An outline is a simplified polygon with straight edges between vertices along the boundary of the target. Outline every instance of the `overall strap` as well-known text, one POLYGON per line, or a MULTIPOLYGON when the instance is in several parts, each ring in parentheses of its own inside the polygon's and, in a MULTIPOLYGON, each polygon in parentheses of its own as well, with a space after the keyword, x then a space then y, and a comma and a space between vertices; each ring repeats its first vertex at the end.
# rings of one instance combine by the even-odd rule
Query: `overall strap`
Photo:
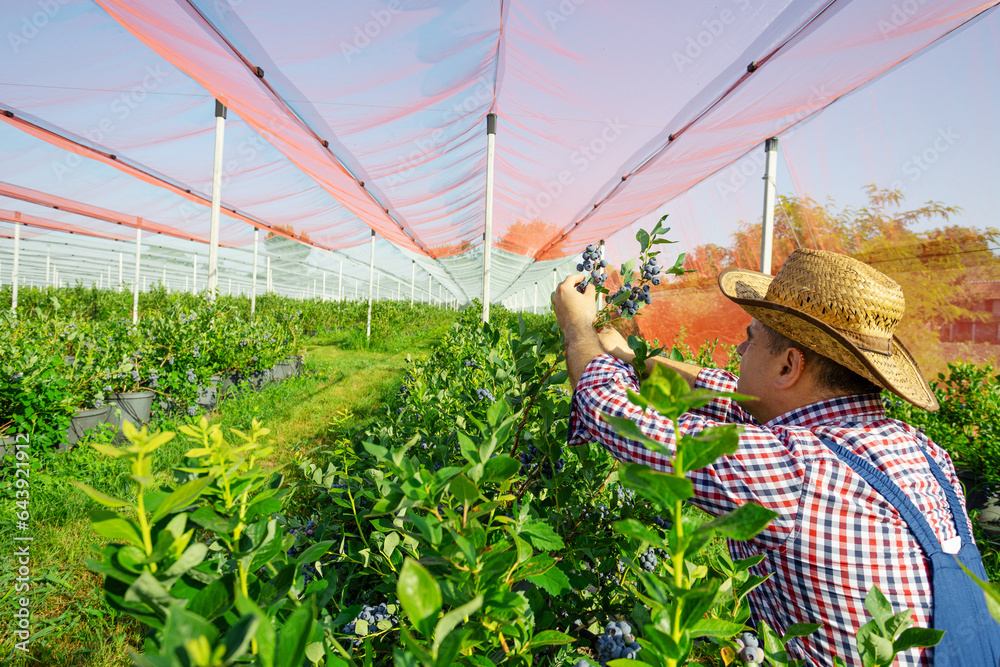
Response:
POLYGON ((968 527, 968 523, 961 517, 956 514, 956 508, 961 508, 962 504, 957 495, 953 487, 940 467, 928 452, 924 451, 925 457, 934 476, 944 491, 950 507, 958 535, 961 537, 963 544, 972 544, 974 541, 968 527))
MULTIPOLYGON (((872 464, 842 445, 821 437, 820 439, 836 456, 863 478, 897 510, 917 540, 928 558, 943 550, 939 541, 919 509, 913 503, 887 475, 872 464)), ((954 517, 954 505, 951 511, 954 517)))

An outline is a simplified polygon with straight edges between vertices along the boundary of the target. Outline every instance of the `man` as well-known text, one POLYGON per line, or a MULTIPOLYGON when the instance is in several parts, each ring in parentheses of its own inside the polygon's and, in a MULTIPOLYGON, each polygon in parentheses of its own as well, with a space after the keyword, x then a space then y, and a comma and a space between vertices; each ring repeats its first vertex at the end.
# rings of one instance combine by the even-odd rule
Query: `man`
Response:
MULTIPOLYGON (((754 317, 740 346, 740 376, 657 358, 681 373, 691 386, 752 395, 756 400, 719 399, 680 418, 678 428, 689 435, 725 422, 743 425, 738 452, 690 474, 696 492, 692 503, 716 516, 753 501, 780 515, 750 542, 729 542, 732 557, 767 556, 752 572, 772 576, 749 595, 755 618, 782 632, 796 622, 822 623, 819 632, 788 644, 789 654, 815 665, 830 665, 834 654, 851 664, 861 665, 854 634, 869 619, 863 601, 871 586, 878 586, 897 612, 913 608, 917 626, 947 630, 938 648, 900 652, 897 665, 998 665, 1000 634, 987 613, 982 593, 956 565, 954 553, 985 580, 957 476, 947 453, 909 425, 886 418, 880 392, 883 388, 924 409, 937 410, 938 404, 911 355, 893 333, 906 307, 899 285, 875 269, 841 254, 797 249, 774 276, 730 268, 718 277, 722 292, 754 317)), ((600 441, 614 457, 669 471, 669 459, 617 434, 601 416, 603 412, 633 420, 647 435, 671 446, 678 439, 670 421, 628 402, 626 390, 638 390, 638 379, 628 363, 633 354, 615 331, 594 332, 595 302, 592 286, 582 295, 575 288, 583 276, 570 276, 553 295, 554 309, 565 338, 568 373, 574 385, 569 444, 600 441)))

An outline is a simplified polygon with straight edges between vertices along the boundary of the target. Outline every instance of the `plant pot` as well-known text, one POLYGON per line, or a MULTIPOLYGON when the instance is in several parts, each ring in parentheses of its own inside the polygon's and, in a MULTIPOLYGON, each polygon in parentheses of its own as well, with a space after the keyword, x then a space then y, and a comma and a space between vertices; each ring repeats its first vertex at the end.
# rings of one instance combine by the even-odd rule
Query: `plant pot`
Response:
POLYGON ((140 391, 138 392, 113 393, 108 401, 111 408, 108 418, 108 423, 114 424, 118 432, 117 440, 121 443, 127 441, 122 432, 122 425, 124 421, 130 422, 137 428, 149 421, 153 400, 156 392, 150 391, 140 391))
POLYGON ((262 389, 272 378, 272 374, 270 369, 265 369, 263 370, 251 371, 248 378, 253 388, 258 391, 262 389))
POLYGON ((294 361, 293 361, 287 359, 276 363, 272 370, 272 376, 275 381, 280 381, 293 376, 295 373, 296 365, 294 361))
POLYGON ((99 408, 77 410, 75 414, 71 417, 70 424, 65 433, 64 441, 59 443, 58 451, 67 451, 82 439, 87 431, 105 422, 111 409, 111 405, 107 404, 99 408))
POLYGON ((218 387, 216 382, 208 386, 200 388, 197 400, 197 404, 207 410, 213 410, 217 403, 218 387))
POLYGON ((220 377, 221 382, 218 389, 217 394, 218 400, 229 397, 235 394, 239 384, 243 380, 243 376, 238 372, 233 372, 222 376, 213 376, 213 378, 220 377))
POLYGON ((292 375, 297 375, 301 370, 303 363, 304 355, 288 355, 284 360, 285 363, 291 363, 293 366, 293 370, 292 375))

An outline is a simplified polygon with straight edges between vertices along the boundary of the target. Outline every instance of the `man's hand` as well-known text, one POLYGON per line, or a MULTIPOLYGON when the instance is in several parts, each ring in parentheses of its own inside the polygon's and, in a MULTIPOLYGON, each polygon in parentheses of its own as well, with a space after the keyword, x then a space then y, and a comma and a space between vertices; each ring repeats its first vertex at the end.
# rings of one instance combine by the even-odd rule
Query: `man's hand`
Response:
POLYGON ((579 292, 576 287, 586 277, 582 274, 573 274, 560 283, 552 297, 553 307, 559 326, 567 337, 582 330, 591 330, 596 317, 596 293, 592 284, 588 285, 583 293, 579 292))

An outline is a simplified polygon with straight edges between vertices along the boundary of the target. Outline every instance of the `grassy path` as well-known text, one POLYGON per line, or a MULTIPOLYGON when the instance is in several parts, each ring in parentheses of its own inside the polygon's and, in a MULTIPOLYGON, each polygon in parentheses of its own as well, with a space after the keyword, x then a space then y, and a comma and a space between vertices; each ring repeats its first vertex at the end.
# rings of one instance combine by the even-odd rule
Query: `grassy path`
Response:
MULTIPOLYGON (((141 626, 127 616, 116 616, 103 600, 101 577, 85 568, 84 559, 95 557, 91 547, 102 541, 89 525, 89 511, 98 506, 65 481, 74 478, 118 497, 129 497, 127 469, 88 448, 81 448, 50 460, 32 472, 32 523, 35 539, 31 546, 31 601, 33 638, 28 656, 13 649, 16 640, 10 614, 14 609, 16 574, 14 567, 0 569, 0 613, 5 621, 0 627, 0 665, 24 664, 51 667, 126 667, 132 664, 128 652, 141 646, 141 626)), ((270 429, 277 446, 270 458, 260 463, 265 467, 286 466, 293 475, 296 461, 324 437, 339 413, 348 412, 353 415, 341 424, 348 427, 366 422, 399 387, 406 372, 407 352, 415 358, 427 355, 451 319, 434 328, 410 336, 406 352, 382 352, 344 349, 336 339, 316 339, 306 345, 307 356, 303 375, 226 401, 212 417, 226 428, 248 429, 254 417, 270 429)), ((155 473, 162 482, 169 482, 169 468, 179 462, 188 445, 179 436, 156 452, 155 473)), ((15 545, 8 515, 13 508, 1 508, 0 541, 11 554, 15 545)), ((164 423, 155 426, 162 430, 175 430, 178 424, 164 423)))

